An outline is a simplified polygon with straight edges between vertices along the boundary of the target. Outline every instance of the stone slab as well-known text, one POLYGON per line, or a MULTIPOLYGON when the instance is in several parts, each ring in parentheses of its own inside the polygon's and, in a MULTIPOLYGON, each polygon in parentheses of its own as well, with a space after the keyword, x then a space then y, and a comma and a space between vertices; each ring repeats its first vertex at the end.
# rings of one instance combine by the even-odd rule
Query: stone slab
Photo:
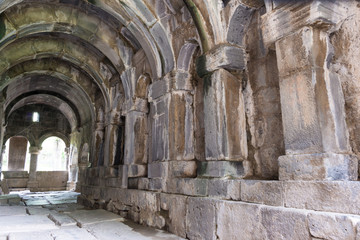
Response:
POLYGON ((68 215, 59 213, 53 210, 51 212, 50 210, 49 216, 48 216, 50 220, 51 220, 58 226, 72 226, 77 224, 77 223, 74 219, 69 216, 68 215))
POLYGON ((27 232, 32 232, 35 228, 37 231, 46 230, 57 229, 57 228, 53 222, 46 216, 37 215, 33 215, 31 216, 4 216, 0 217, 0 232, 3 233, 27 232))
POLYGON ((85 225, 85 229, 88 231, 98 239, 106 240, 121 239, 151 240, 157 239, 170 240, 178 240, 183 239, 175 235, 151 228, 132 223, 128 221, 123 222, 119 221, 113 221, 109 222, 103 222, 96 224, 85 225))
POLYGON ((107 221, 119 221, 123 220, 123 218, 115 214, 106 211, 102 209, 98 209, 94 210, 77 210, 67 214, 71 217, 76 221, 79 227, 83 227, 85 225, 97 223, 107 221))
POLYGON ((29 200, 31 199, 27 200, 25 200, 26 207, 27 206, 39 206, 49 204, 49 202, 45 199, 38 199, 40 200, 34 199, 29 200))
POLYGON ((26 207, 22 206, 0 206, 0 217, 3 216, 27 216, 26 207))
POLYGON ((50 213, 49 209, 36 207, 27 207, 26 210, 27 214, 32 215, 43 215, 48 216, 50 213))
POLYGON ((76 203, 70 203, 68 204, 47 205, 42 206, 50 210, 54 210, 60 213, 72 212, 76 210, 80 210, 84 209, 84 206, 81 205, 76 203))

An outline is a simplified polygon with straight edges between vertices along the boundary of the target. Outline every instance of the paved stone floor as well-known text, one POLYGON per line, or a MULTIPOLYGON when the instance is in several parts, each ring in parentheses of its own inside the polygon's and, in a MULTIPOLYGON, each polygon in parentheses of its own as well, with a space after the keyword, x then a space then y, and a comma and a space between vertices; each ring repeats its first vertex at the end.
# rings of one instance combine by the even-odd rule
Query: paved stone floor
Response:
POLYGON ((46 240, 50 239, 63 240, 79 239, 92 240, 100 239, 109 240, 119 239, 124 240, 179 240, 180 238, 174 235, 158 230, 142 226, 129 221, 117 215, 101 209, 93 210, 89 210, 76 203, 78 193, 70 192, 55 192, 33 193, 27 191, 23 192, 19 192, 8 195, 0 196, 0 240, 29 240, 33 239, 40 240, 46 240))

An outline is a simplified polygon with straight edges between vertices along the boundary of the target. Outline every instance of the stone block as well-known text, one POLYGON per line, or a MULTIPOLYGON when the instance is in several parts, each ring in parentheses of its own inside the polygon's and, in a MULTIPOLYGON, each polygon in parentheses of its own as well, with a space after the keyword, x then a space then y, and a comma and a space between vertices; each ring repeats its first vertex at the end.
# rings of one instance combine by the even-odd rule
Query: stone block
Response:
POLYGON ((312 236, 316 238, 323 239, 335 240, 340 239, 347 239, 351 240, 356 238, 356 223, 360 221, 360 218, 356 218, 353 216, 349 216, 337 214, 327 213, 314 213, 308 213, 308 219, 309 229, 312 236))
POLYGON ((261 217, 260 212, 261 206, 259 205, 240 202, 235 202, 219 201, 217 205, 217 225, 216 234, 218 237, 218 239, 235 240, 262 239, 266 239, 265 236, 264 230, 261 224, 261 217))
POLYGON ((307 224, 307 212, 302 210, 281 208, 275 207, 270 207, 266 206, 261 208, 261 221, 262 227, 265 231, 265 237, 261 239, 285 239, 302 240, 311 239, 307 224))
POLYGON ((140 165, 136 164, 138 165, 129 165, 128 168, 128 175, 129 179, 131 177, 142 177, 147 176, 147 165, 140 165))
POLYGON ((132 189, 147 190, 149 189, 149 179, 147 178, 129 178, 128 181, 128 189, 132 189))
POLYGON ((171 174, 175 177, 185 178, 189 178, 196 177, 197 171, 197 165, 196 161, 172 161, 168 163, 171 170, 171 174))
POLYGON ((148 177, 151 178, 163 178, 167 176, 168 168, 168 162, 153 162, 148 164, 148 177))
POLYGON ((206 54, 199 57, 197 61, 197 72, 200 77, 204 77, 205 75, 217 70, 221 69, 232 70, 243 70, 245 67, 245 50, 241 48, 233 46, 225 45, 219 45, 206 54))
POLYGON ((168 219, 166 219, 166 224, 168 231, 169 231, 181 237, 186 238, 186 219, 187 201, 188 197, 182 196, 172 195, 166 194, 162 194, 160 195, 161 203, 161 209, 168 211, 168 219))
POLYGON ((242 178, 246 176, 245 170, 244 163, 243 161, 236 162, 232 161, 201 161, 203 162, 198 162, 197 174, 201 177, 205 177, 220 178, 225 177, 242 178))
POLYGON ((164 80, 159 80, 152 83, 149 88, 149 100, 150 102, 164 95, 169 92, 171 88, 170 83, 168 80, 167 82, 165 78, 164 80))
POLYGON ((191 178, 189 179, 173 179, 171 183, 171 192, 182 194, 190 196, 207 196, 208 194, 208 185, 209 179, 191 178))
POLYGON ((188 239, 199 240, 216 240, 216 201, 210 199, 204 198, 188 198, 188 205, 186 215, 186 231, 188 239))
POLYGON ((358 160, 356 156, 352 155, 337 154, 331 153, 324 154, 314 154, 292 155, 288 155, 279 157, 279 180, 323 180, 327 181, 346 180, 357 180, 358 176, 358 160))
POLYGON ((214 179, 213 180, 209 180, 208 185, 208 193, 209 197, 216 197, 224 199, 233 200, 240 200, 241 198, 241 181, 237 180, 236 180, 214 179))
POLYGON ((284 190, 283 183, 278 181, 265 181, 249 180, 245 180, 241 182, 241 200, 247 202, 257 203, 262 204, 276 206, 284 206, 284 190))
POLYGON ((319 211, 338 212, 360 215, 360 182, 356 181, 332 181, 326 182, 288 181, 284 182, 285 194, 285 206, 292 208, 307 209, 319 211))

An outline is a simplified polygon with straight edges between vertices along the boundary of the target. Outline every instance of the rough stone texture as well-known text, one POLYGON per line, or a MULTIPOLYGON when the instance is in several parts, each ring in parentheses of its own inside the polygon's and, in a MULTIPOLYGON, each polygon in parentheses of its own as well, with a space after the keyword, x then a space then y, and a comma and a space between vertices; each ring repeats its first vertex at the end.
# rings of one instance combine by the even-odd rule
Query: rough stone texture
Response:
POLYGON ((299 210, 280 208, 265 207, 261 209, 261 223, 265 230, 265 239, 301 239, 311 239, 306 222, 306 212, 299 210))
POLYGON ((355 239, 356 233, 356 223, 360 221, 360 219, 358 218, 351 219, 351 217, 333 214, 334 215, 328 214, 320 214, 310 213, 308 216, 308 221, 310 233, 313 237, 323 239, 335 240, 336 239, 355 239))
POLYGON ((282 180, 337 180, 335 181, 344 180, 357 180, 358 176, 358 159, 356 156, 337 154, 303 154, 301 155, 288 155, 279 157, 279 179, 282 180))
POLYGON ((359 200, 359 191, 360 185, 358 181, 352 182, 343 182, 339 181, 333 182, 304 182, 290 181, 284 183, 285 193, 285 207, 304 209, 309 209, 319 211, 339 212, 360 215, 359 200))
MULTIPOLYGON (((0 151, 8 138, 24 135, 31 145, 32 158, 28 184, 23 180, 2 181, 13 186, 16 182, 33 190, 47 190, 65 186, 80 191, 81 195, 47 193, 23 195, 22 200, 18 197, 0 198, 0 204, 27 205, 29 215, 22 215, 22 210, 13 210, 17 216, 2 216, 13 221, 28 220, 33 217, 45 220, 53 230, 46 229, 42 232, 0 234, 1 238, 45 238, 110 239, 120 238, 123 233, 133 239, 177 239, 157 230, 144 236, 123 224, 124 218, 152 227, 168 230, 188 239, 351 239, 359 237, 359 189, 357 169, 360 145, 359 135, 360 101, 359 80, 359 2, 354 0, 344 1, 213 0, 107 0, 85 1, 53 0, 46 1, 0 0, 0 151), (36 173, 38 152, 42 141, 49 136, 62 137, 68 149, 68 173, 36 173), (35 111, 40 112, 40 122, 34 123, 29 116, 35 111), (76 199, 88 208, 98 209, 88 211, 75 203, 76 199), (76 224, 85 228, 76 232, 76 224)), ((7 190, 2 183, 2 192, 7 190)))
POLYGON ((240 239, 265 239, 264 229, 260 222, 261 218, 260 211, 261 208, 260 205, 222 201, 217 204, 217 230, 216 234, 219 239, 227 239, 231 240, 240 239), (229 211, 233 214, 228 214, 229 211), (237 224, 232 224, 235 222, 237 224))
POLYGON ((187 237, 191 239, 216 239, 215 235, 216 229, 216 202, 212 200, 204 198, 189 198, 188 205, 186 217, 186 227, 187 237))
POLYGON ((284 206, 285 196, 284 186, 282 182, 270 181, 261 181, 252 180, 248 181, 241 181, 241 200, 247 202, 257 203, 262 204, 274 206, 284 206))

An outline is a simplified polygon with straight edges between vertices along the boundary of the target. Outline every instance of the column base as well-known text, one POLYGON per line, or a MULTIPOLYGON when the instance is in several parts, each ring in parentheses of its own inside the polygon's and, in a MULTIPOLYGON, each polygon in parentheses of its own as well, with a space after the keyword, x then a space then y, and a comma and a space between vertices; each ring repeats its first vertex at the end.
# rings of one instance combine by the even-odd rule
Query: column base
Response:
POLYGON ((37 192, 39 188, 39 183, 36 181, 29 181, 27 185, 27 189, 28 187, 30 191, 33 192, 37 192))
POLYGON ((74 191, 76 188, 76 184, 77 186, 76 182, 74 182, 70 181, 72 182, 67 182, 67 185, 66 190, 69 191, 74 191))
POLYGON ((354 181, 358 179, 358 160, 356 156, 352 155, 328 153, 322 153, 318 154, 289 155, 279 157, 278 161, 279 163, 279 180, 289 180, 312 181, 354 181))

